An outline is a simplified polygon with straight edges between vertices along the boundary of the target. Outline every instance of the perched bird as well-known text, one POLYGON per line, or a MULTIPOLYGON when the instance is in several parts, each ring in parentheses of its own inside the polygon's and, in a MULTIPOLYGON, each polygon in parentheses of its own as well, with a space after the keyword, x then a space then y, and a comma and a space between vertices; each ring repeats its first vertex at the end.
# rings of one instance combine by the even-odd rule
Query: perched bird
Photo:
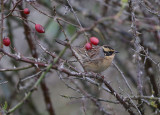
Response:
POLYGON ((81 47, 72 47, 72 49, 75 55, 78 59, 84 68, 85 70, 86 71, 98 73, 102 72, 108 68, 111 64, 113 59, 114 59, 116 53, 118 53, 118 52, 114 50, 114 49, 109 46, 105 45, 101 46, 97 46, 93 47, 91 50, 86 50, 85 47, 79 48, 81 47))
POLYGON ((90 49, 91 50, 86 50, 86 48, 85 47, 81 47, 77 46, 75 47, 70 45, 66 42, 56 39, 56 42, 60 44, 65 46, 69 46, 70 47, 72 51, 78 59, 81 64, 83 67, 85 71, 98 73, 102 72, 108 68, 111 64, 114 58, 116 53, 120 53, 114 50, 114 49, 107 45, 99 46, 95 46, 90 49))
MULTIPOLYGON (((65 42, 60 40, 56 40, 56 42, 65 46, 66 46, 70 47, 73 53, 76 57, 83 67, 85 71, 90 72, 100 73, 107 69, 111 64, 114 58, 116 53, 118 53, 118 52, 114 50, 114 49, 107 45, 99 46, 95 46, 93 47, 89 50, 86 49, 84 45, 84 47, 78 47, 72 46, 69 44, 65 42)), ((100 87, 94 86, 90 87, 89 86, 86 82, 82 81, 81 82, 86 90, 96 97, 99 97, 100 93, 100 88, 102 86, 102 82, 98 81, 97 80, 97 84, 98 82, 100 87)))
MULTIPOLYGON (((102 46, 96 46, 91 48, 93 49, 88 50, 87 51, 85 47, 79 48, 81 47, 71 47, 72 50, 75 55, 76 56, 83 67, 85 71, 90 72, 94 72, 99 74, 100 73, 107 69, 111 64, 113 59, 114 59, 116 53, 118 53, 118 52, 114 50, 114 49, 109 46, 105 45, 102 46)), ((82 83, 85 89, 86 87, 87 89, 90 93, 96 97, 99 97, 100 95, 100 90, 103 83, 99 81, 96 80, 99 85, 99 87, 95 86, 89 87, 87 83, 86 85, 86 82, 82 82, 82 83)))

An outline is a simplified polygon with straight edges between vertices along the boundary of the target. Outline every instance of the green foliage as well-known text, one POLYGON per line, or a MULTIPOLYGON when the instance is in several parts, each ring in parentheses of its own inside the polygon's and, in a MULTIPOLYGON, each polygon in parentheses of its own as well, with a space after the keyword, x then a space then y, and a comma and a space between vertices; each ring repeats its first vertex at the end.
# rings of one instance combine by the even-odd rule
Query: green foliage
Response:
POLYGON ((75 27, 72 25, 68 25, 67 28, 67 32, 71 35, 73 35, 76 31, 76 27, 75 27))
POLYGON ((50 38, 51 37, 56 36, 56 35, 59 30, 59 26, 56 22, 50 21, 46 26, 47 29, 46 34, 47 36, 48 34, 50 38))
POLYGON ((2 109, 6 111, 8 107, 8 104, 5 100, 4 106, 3 104, 2 109))
POLYGON ((128 0, 121 0, 122 3, 128 3, 128 0))
POLYGON ((40 0, 41 3, 47 6, 51 7, 50 0, 40 0))
POLYGON ((151 101, 150 104, 152 107, 157 108, 157 103, 156 105, 155 101, 151 101))

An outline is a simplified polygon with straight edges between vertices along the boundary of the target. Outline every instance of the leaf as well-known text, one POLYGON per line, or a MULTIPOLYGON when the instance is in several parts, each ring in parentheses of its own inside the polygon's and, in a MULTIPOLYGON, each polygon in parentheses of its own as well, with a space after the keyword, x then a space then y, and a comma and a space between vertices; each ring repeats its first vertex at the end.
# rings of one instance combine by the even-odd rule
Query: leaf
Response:
POLYGON ((156 105, 155 101, 151 101, 150 103, 152 107, 158 108, 157 107, 157 103, 156 105))
POLYGON ((128 3, 128 0, 121 0, 122 3, 128 3))
POLYGON ((7 110, 8 106, 8 102, 7 104, 6 100, 2 108, 3 110, 7 110))
POLYGON ((51 21, 49 21, 45 27, 46 29, 46 33, 47 37, 51 37, 56 36, 57 32, 58 34, 59 29, 59 25, 55 22, 54 23, 51 19, 51 21))
POLYGON ((76 31, 76 27, 72 26, 73 25, 68 25, 67 28, 67 32, 71 35, 75 33, 76 31))

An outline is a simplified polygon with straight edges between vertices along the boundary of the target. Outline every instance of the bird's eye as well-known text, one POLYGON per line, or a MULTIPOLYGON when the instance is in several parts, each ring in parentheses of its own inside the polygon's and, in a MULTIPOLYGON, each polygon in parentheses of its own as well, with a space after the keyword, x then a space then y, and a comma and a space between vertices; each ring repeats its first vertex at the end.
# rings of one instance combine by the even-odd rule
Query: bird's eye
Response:
POLYGON ((104 52, 105 56, 109 56, 113 54, 113 51, 107 51, 109 52, 104 52))
POLYGON ((113 54, 113 51, 111 51, 107 52, 111 55, 113 54))

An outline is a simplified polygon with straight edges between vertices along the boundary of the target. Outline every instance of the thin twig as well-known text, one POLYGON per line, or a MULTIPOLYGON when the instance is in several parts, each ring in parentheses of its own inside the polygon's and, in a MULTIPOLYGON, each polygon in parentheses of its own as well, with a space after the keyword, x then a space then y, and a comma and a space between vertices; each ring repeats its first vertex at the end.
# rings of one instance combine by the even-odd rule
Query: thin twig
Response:
POLYGON ((19 0, 19 2, 18 0, 12 9, 12 10, 8 13, 9 14, 4 17, 0 19, 2 20, 6 18, 12 14, 13 12, 14 10, 15 12, 15 9, 17 6, 22 0, 19 0))
POLYGON ((0 43, 0 47, 3 48, 3 29, 4 31, 3 22, 4 24, 3 20, 4 22, 3 16, 4 18, 4 10, 3 12, 4 8, 4 2, 3 4, 4 0, 1 0, 1 20, 2 18, 1 23, 1 34, 0 43))
POLYGON ((27 65, 29 66, 21 67, 12 68, 4 69, 0 69, 0 72, 9 71, 16 71, 25 70, 33 67, 33 65, 27 65))
POLYGON ((7 114, 9 114, 13 112, 17 109, 30 97, 32 93, 38 86, 46 75, 48 73, 52 66, 52 64, 50 64, 47 68, 45 72, 42 73, 42 74, 36 82, 33 87, 33 90, 30 90, 22 100, 17 104, 13 107, 7 111, 7 114))
POLYGON ((159 18, 160 17, 160 13, 158 11, 154 10, 153 11, 150 7, 146 6, 146 5, 143 0, 138 0, 138 1, 147 11, 156 16, 159 18))
POLYGON ((130 85, 129 84, 125 76, 124 75, 124 74, 117 65, 113 62, 113 64, 120 73, 122 77, 127 85, 127 86, 129 89, 131 93, 132 96, 133 94, 133 92, 130 85))

